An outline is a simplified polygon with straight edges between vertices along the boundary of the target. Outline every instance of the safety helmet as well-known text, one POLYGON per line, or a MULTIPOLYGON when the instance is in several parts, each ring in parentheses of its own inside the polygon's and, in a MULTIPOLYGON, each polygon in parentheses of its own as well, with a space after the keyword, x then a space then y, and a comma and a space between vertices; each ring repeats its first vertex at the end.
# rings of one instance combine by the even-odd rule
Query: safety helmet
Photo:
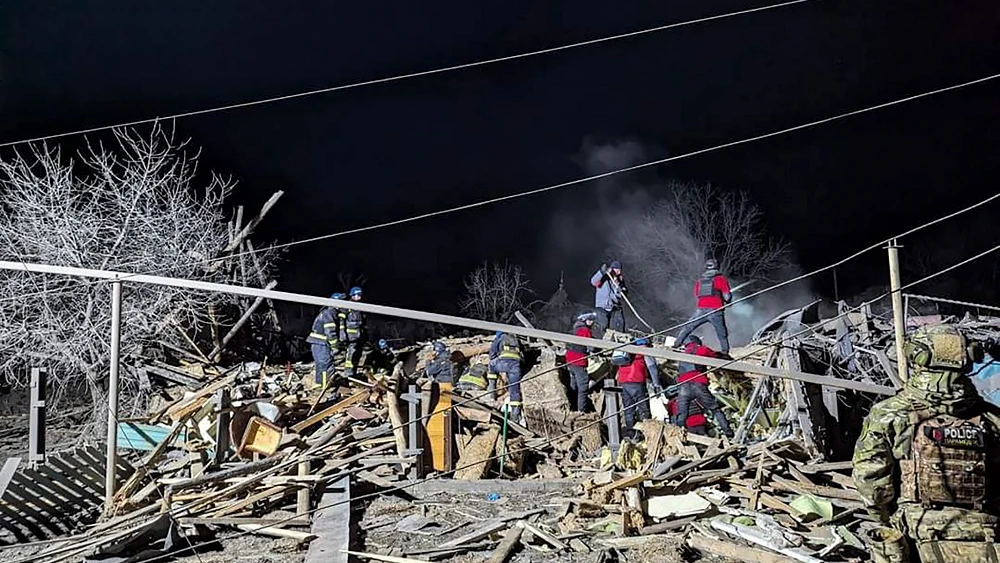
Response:
POLYGON ((577 320, 584 322, 589 321, 595 321, 597 317, 596 313, 592 311, 588 311, 578 315, 577 320))
POLYGON ((713 270, 718 270, 718 264, 716 260, 714 259, 708 259, 705 263, 705 269, 706 271, 713 270))
POLYGON ((622 267, 621 261, 617 260, 612 260, 609 266, 610 269, 616 269, 620 270, 622 267))
POLYGON ((697 336, 692 334, 692 335, 687 336, 684 342, 684 344, 695 343, 693 344, 699 345, 699 346, 703 344, 701 339, 697 336))
POLYGON ((443 342, 437 341, 433 343, 433 349, 436 354, 444 354, 447 350, 446 346, 443 342))
POLYGON ((363 295, 362 294, 362 288, 357 286, 350 288, 350 297, 354 297, 363 295))
POLYGON ((983 349, 976 343, 970 344, 964 335, 955 327, 951 325, 939 325, 928 327, 920 327, 905 340, 904 351, 909 362, 918 368, 937 370, 965 372, 969 370, 974 362, 982 361, 983 355, 983 349))
POLYGON ((342 300, 346 298, 345 294, 341 292, 336 292, 338 293, 334 293, 331 295, 331 299, 338 300, 342 300))
POLYGON ((650 343, 648 339, 644 338, 640 338, 636 340, 635 339, 634 345, 639 346, 646 346, 650 345, 650 343))
POLYGON ((377 347, 381 350, 384 350, 388 348, 387 340, 383 339, 379 339, 377 343, 377 347))

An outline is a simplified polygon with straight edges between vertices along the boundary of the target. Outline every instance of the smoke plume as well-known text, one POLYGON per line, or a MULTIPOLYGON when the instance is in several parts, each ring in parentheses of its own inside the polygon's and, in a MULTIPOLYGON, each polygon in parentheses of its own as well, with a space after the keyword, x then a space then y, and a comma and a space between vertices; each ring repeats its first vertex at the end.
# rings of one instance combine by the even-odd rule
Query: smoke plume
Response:
MULTIPOLYGON (((659 330, 681 323, 695 311, 693 286, 708 256, 718 259, 733 285, 755 280, 734 295, 734 300, 797 274, 789 248, 767 237, 762 215, 745 194, 724 191, 709 185, 665 180, 648 173, 631 173, 601 179, 586 197, 575 197, 551 217, 545 260, 547 270, 557 267, 567 273, 566 289, 577 303, 592 305, 592 290, 584 283, 602 262, 621 259, 631 301, 646 320, 659 330)), ((727 322, 732 346, 746 344, 757 329, 784 311, 805 305, 814 300, 810 288, 800 282, 740 303, 727 310, 727 322)), ((587 174, 599 174, 664 156, 663 151, 629 140, 585 146, 577 161, 587 174)), ((697 331, 708 344, 717 344, 712 328, 706 325, 697 331)), ((629 326, 645 328, 627 312, 629 326)))

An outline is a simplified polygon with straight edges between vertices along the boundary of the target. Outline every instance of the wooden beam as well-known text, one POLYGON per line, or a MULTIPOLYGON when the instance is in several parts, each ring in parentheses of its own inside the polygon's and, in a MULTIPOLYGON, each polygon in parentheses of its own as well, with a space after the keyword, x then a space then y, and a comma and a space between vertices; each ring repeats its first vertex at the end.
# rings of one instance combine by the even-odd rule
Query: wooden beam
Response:
MULTIPOLYGON (((252 316, 264 301, 264 297, 257 297, 244 313, 222 339, 220 343, 209 353, 209 361, 214 361, 243 326, 249 321, 252 316)), ((277 281, 271 280, 264 289, 271 290, 277 285, 277 281)))

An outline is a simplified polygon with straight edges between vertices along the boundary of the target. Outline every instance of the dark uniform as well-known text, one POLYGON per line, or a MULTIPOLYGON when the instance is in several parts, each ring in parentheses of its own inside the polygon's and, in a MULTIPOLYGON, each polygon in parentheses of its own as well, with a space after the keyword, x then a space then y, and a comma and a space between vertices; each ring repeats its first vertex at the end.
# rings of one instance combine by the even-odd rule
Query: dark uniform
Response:
MULTIPOLYGON (((328 380, 328 376, 332 370, 335 355, 339 348, 340 340, 339 320, 337 310, 332 307, 324 307, 314 320, 307 342, 311 344, 311 350, 315 366, 315 372, 314 379, 316 384, 326 387, 328 380)), ((343 299, 343 294, 336 293, 331 296, 331 299, 343 299)))
POLYGON ((499 373, 505 373, 507 377, 509 404, 511 411, 511 418, 518 421, 521 417, 522 407, 522 401, 520 385, 521 375, 521 364, 522 356, 519 341, 515 335, 498 332, 491 346, 490 353, 490 362, 488 378, 490 382, 490 389, 495 390, 499 373))
MULTIPOLYGON (((357 310, 340 311, 341 339, 346 343, 345 376, 350 377, 354 375, 356 368, 359 364, 364 342, 365 330, 365 314, 357 310)), ((362 293, 361 287, 353 287, 350 292, 351 301, 360 301, 362 293)))

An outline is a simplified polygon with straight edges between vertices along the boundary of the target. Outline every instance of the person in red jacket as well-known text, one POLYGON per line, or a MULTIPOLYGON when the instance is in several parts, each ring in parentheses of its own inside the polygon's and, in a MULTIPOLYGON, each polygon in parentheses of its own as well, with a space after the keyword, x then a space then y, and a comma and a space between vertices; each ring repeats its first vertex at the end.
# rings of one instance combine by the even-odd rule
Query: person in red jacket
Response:
MULTIPOLYGON (((690 401, 688 409, 688 415, 684 427, 690 434, 707 435, 707 419, 703 413, 703 409, 698 401, 690 401)), ((672 424, 676 425, 677 397, 673 396, 667 403, 667 410, 672 424)))
POLYGON ((720 344, 720 351, 724 354, 728 354, 729 350, 728 332, 725 321, 724 306, 732 300, 731 290, 727 278, 719 272, 717 263, 714 259, 706 260, 705 270, 694 286, 694 294, 697 300, 697 307, 695 312, 677 336, 676 341, 682 343, 686 342, 688 336, 703 324, 710 323, 714 328, 720 344))
MULTIPOLYGON (((709 380, 703 365, 684 362, 678 362, 678 382, 680 386, 677 399, 676 425, 685 427, 690 412, 689 408, 691 403, 697 401, 702 408, 704 413, 712 415, 720 431, 728 437, 732 437, 733 433, 715 397, 708 388, 709 380)), ((703 345, 701 340, 696 336, 692 335, 687 338, 684 347, 684 353, 705 357, 718 357, 714 350, 703 345)))
MULTIPOLYGON (((622 390, 622 399, 625 423, 625 437, 629 439, 636 439, 635 423, 651 418, 647 389, 647 380, 651 381, 655 394, 661 391, 657 365, 651 357, 636 354, 631 356, 630 363, 618 367, 617 380, 622 390)), ((650 346, 649 340, 644 339, 637 339, 634 344, 638 346, 650 346)))
MULTIPOLYGON (((589 384, 589 376, 587 371, 588 357, 592 352, 591 348, 575 344, 568 344, 566 354, 567 363, 570 374, 570 388, 576 392, 575 410, 579 412, 587 412, 589 384)), ((589 311, 579 315, 575 321, 572 329, 575 336, 587 338, 593 338, 592 330, 597 317, 596 312, 589 311)), ((574 406, 572 400, 570 406, 574 406)))

